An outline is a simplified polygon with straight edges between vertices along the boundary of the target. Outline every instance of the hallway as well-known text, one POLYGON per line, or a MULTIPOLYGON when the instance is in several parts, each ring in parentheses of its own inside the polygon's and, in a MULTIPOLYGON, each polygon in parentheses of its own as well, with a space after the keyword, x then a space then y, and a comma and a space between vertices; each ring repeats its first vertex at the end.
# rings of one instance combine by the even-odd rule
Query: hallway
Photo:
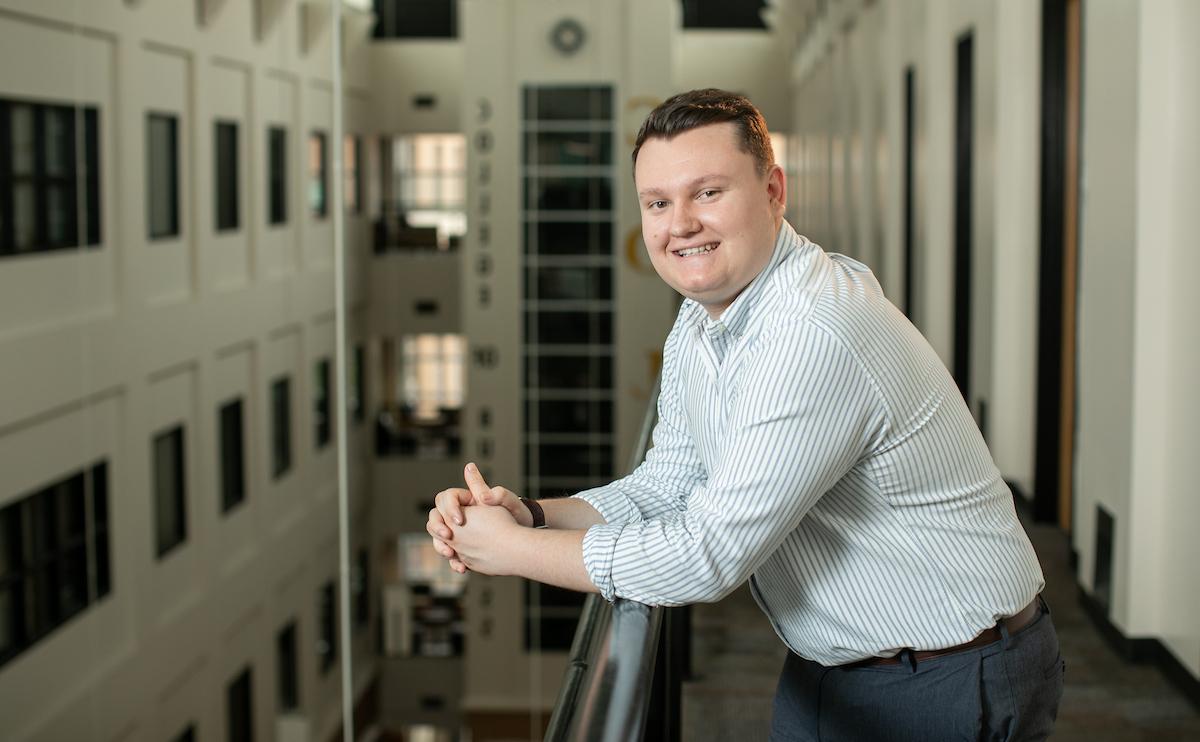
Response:
MULTIPOLYGON (((1081 607, 1068 561, 1069 546, 1062 532, 1051 526, 1026 525, 1040 558, 1047 582, 1044 594, 1052 609, 1066 663, 1066 683, 1054 739, 1059 742, 1169 742, 1200 739, 1200 714, 1155 666, 1124 662, 1106 642, 1081 607)), ((693 610, 693 664, 696 680, 683 686, 683 739, 710 742, 738 742, 767 738, 772 694, 785 652, 745 587, 717 605, 697 605, 693 610)))

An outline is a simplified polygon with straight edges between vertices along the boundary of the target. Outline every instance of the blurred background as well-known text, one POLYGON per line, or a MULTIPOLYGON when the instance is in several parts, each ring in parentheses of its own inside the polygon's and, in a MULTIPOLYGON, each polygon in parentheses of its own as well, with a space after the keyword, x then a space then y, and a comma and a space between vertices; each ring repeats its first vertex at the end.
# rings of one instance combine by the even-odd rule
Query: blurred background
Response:
MULTIPOLYGON (((1193 459, 1200 441, 1200 300, 1189 286, 1200 270, 1200 44, 1200 2, 1180 0, 0 0, 0 738, 17 741, 106 740, 472 740, 539 739, 555 706, 582 607, 581 596, 520 581, 454 575, 430 548, 423 523, 437 491, 460 484, 463 463, 476 460, 489 480, 535 498, 568 495, 624 474, 646 414, 678 298, 656 278, 643 249, 628 153, 644 114, 675 91, 717 86, 745 93, 763 110, 789 183, 788 220, 816 243, 866 262, 952 370, 1046 562, 1069 662, 1062 728, 1082 739, 1200 739, 1199 503, 1193 459)), ((762 617, 741 596, 686 616, 693 643, 674 739, 761 739, 782 651, 762 617)))

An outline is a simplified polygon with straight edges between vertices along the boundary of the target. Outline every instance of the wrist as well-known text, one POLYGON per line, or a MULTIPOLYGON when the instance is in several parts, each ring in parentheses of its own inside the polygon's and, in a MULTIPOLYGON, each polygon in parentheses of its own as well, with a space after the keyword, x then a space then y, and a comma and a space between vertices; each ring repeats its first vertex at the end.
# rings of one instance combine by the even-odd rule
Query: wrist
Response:
POLYGON ((530 522, 528 527, 542 529, 547 527, 544 511, 539 503, 535 500, 522 497, 520 500, 527 510, 529 514, 529 518, 530 522))

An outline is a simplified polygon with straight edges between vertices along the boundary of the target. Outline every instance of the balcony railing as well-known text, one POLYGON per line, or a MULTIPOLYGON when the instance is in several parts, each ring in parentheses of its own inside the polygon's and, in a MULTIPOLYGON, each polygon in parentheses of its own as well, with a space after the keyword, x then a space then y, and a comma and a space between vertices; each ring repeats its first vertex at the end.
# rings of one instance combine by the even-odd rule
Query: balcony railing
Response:
MULTIPOLYGON (((688 609, 664 609, 621 599, 610 603, 597 595, 588 596, 569 656, 568 668, 546 732, 546 741, 626 742, 639 739, 671 741, 679 739, 680 684, 687 671, 690 648, 688 644, 688 609)), ((657 417, 658 384, 652 393, 639 437, 631 457, 630 472, 643 461, 657 417)))

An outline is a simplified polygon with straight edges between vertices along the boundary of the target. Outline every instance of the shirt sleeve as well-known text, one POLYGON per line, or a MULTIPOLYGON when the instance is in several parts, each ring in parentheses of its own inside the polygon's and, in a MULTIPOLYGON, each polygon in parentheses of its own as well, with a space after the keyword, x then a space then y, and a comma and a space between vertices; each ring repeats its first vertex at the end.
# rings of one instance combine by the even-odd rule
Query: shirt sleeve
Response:
POLYGON ((709 479, 691 488, 683 508, 657 514, 645 520, 590 527, 583 541, 584 561, 590 578, 606 599, 621 597, 653 605, 678 605, 719 600, 747 579, 781 544, 820 497, 880 441, 887 418, 877 388, 852 353, 824 329, 807 323, 760 340, 742 373, 731 409, 727 438, 709 479))
POLYGON ((682 509, 690 492, 705 480, 706 474, 703 463, 687 428, 676 378, 676 346, 681 326, 678 322, 664 346, 664 363, 658 405, 658 419, 653 431, 652 445, 643 462, 630 474, 609 484, 582 492, 574 496, 591 504, 609 524, 623 524, 664 516, 682 509))

